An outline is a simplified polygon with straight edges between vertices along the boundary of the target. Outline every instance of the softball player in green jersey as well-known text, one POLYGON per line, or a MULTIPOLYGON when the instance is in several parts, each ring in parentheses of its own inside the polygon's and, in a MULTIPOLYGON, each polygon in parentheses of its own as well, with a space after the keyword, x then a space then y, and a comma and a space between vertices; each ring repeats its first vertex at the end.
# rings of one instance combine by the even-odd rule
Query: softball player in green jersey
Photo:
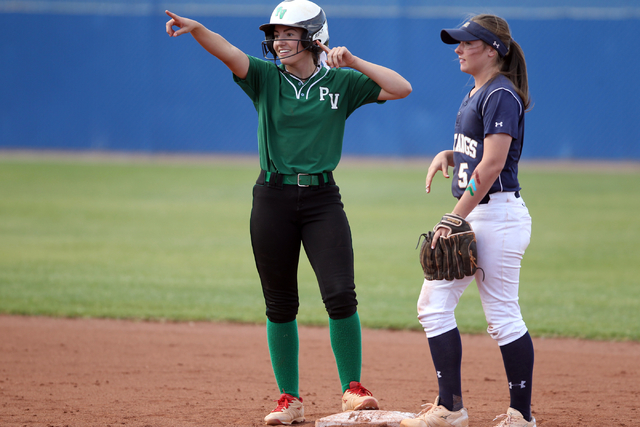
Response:
POLYGON ((299 390, 298 351, 299 345, 296 318, 299 306, 297 272, 302 245, 316 274, 329 319, 330 338, 342 387, 342 410, 378 409, 378 402, 360 382, 362 356, 360 320, 357 313, 351 233, 338 188, 332 175, 341 158, 345 121, 353 111, 365 104, 403 98, 411 93, 411 85, 398 73, 355 56, 345 47, 329 48, 328 26, 324 11, 314 3, 304 0, 287 0, 277 5, 268 23, 259 27, 265 34, 263 49, 267 61, 246 55, 219 35, 195 21, 166 12, 171 18, 166 25, 167 33, 173 37, 189 33, 209 52, 222 61, 233 73, 233 78, 253 102, 258 114, 258 139, 261 172, 254 188, 250 227, 252 246, 266 304, 267 336, 272 365, 280 395, 276 408, 264 418, 267 425, 287 425, 304 421, 304 409, 299 390))

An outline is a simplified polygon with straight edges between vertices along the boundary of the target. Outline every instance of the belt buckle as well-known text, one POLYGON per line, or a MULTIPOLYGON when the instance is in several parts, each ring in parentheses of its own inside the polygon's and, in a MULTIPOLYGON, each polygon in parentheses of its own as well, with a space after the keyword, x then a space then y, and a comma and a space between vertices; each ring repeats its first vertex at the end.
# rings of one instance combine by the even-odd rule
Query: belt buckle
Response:
MULTIPOLYGON (((303 176, 310 176, 310 174, 304 173, 298 173, 297 176, 297 185, 300 187, 307 187, 311 186, 309 184, 305 185, 300 183, 300 177, 303 176)), ((311 179, 309 179, 309 182, 311 182, 311 179)))

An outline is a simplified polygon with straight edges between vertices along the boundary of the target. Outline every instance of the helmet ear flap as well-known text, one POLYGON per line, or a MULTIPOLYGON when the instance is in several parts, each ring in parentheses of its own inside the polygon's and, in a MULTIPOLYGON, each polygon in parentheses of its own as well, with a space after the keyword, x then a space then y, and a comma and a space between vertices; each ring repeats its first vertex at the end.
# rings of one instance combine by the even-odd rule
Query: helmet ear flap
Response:
POLYGON ((265 34, 265 39, 262 43, 262 49, 264 58, 270 59, 268 55, 269 53, 272 55, 272 59, 276 60, 277 56, 277 55, 273 46, 274 44, 274 37, 273 32, 265 34))
POLYGON ((315 45, 311 39, 311 37, 309 34, 308 30, 305 29, 301 37, 301 45, 303 49, 307 49, 313 51, 313 48, 315 45))
POLYGON ((321 53, 321 49, 320 48, 316 43, 312 43, 309 49, 312 54, 316 56, 320 54, 321 53))
POLYGON ((301 43, 303 48, 308 50, 315 55, 319 55, 322 51, 322 49, 317 45, 316 41, 320 41, 319 39, 313 40, 313 36, 309 35, 308 31, 304 34, 303 39, 305 40, 301 43))

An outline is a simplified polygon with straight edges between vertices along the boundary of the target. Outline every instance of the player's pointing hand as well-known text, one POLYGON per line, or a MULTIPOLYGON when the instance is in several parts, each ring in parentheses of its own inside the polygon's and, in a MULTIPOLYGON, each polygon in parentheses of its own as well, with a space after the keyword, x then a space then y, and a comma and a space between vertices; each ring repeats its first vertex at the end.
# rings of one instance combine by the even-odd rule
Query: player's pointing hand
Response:
POLYGON ((189 19, 181 17, 167 10, 164 12, 171 18, 166 24, 166 31, 168 35, 172 37, 176 37, 183 34, 189 33, 195 29, 200 24, 196 21, 189 19), (173 28, 174 26, 180 28, 175 32, 173 28))
POLYGON ((354 62, 355 62, 356 58, 345 46, 337 47, 330 49, 326 46, 322 44, 317 40, 316 43, 327 55, 327 65, 332 68, 352 67, 354 62))

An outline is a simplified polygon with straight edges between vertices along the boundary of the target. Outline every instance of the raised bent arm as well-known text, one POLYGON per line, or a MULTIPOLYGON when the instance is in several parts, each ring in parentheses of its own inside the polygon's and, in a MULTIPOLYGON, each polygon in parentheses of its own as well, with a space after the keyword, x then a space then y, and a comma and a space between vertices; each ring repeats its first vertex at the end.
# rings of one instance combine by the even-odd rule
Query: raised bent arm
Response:
POLYGON ((379 101, 388 100, 392 100, 404 98, 412 92, 412 88, 410 83, 398 73, 388 68, 364 60, 354 55, 345 47, 338 47, 331 49, 316 41, 318 46, 324 50, 327 55, 327 65, 330 67, 349 67, 361 72, 377 83, 382 89, 378 97, 379 101))

